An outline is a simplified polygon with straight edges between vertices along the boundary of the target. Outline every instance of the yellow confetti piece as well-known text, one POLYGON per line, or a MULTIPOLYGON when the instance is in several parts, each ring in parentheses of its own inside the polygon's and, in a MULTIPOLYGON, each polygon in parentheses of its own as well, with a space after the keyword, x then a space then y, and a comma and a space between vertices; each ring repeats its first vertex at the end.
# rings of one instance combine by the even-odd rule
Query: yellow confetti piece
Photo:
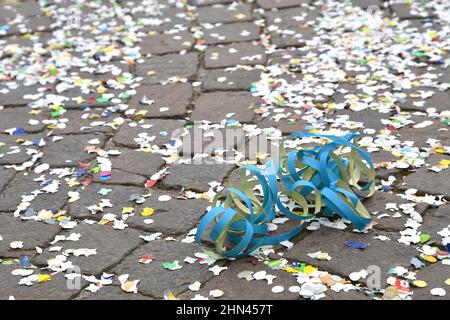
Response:
POLYGON ((132 213, 134 212, 134 208, 132 207, 123 207, 122 212, 122 214, 127 214, 132 213))
POLYGON ((270 154, 267 154, 257 153, 256 156, 257 159, 261 159, 262 160, 266 159, 269 155, 270 154))
POLYGON ((413 285, 419 288, 423 288, 427 286, 428 285, 427 282, 420 280, 415 280, 414 282, 413 280, 413 285))
POLYGON ((51 281, 52 279, 51 275, 45 274, 38 274, 38 277, 37 282, 39 283, 51 281))
POLYGON ((204 199, 209 200, 210 198, 210 196, 204 193, 200 194, 199 197, 200 199, 204 199))
POLYGON ((51 211, 47 210, 42 210, 38 212, 37 216, 42 219, 44 220, 48 220, 54 217, 53 216, 53 215, 51 211))
POLYGON ((438 163, 444 166, 446 166, 450 165, 450 160, 444 159, 443 159, 438 163))
POLYGON ((438 262, 437 261, 437 260, 434 256, 428 255, 424 255, 422 258, 426 261, 432 263, 438 262))
POLYGON ((75 101, 77 104, 82 104, 85 100, 83 98, 79 97, 80 98, 76 98, 75 101))
POLYGON ((450 286, 450 278, 448 278, 445 282, 445 284, 450 286))
POLYGON ((141 213, 142 216, 146 217, 150 216, 154 213, 154 209, 152 208, 144 208, 141 213))
POLYGON ((299 271, 298 269, 291 267, 287 267, 282 270, 289 272, 290 273, 298 273, 299 271))
POLYGON ((164 299, 167 300, 179 300, 170 290, 166 290, 164 293, 164 299))
POLYGON ((103 225, 107 224, 109 221, 110 220, 103 219, 99 221, 98 224, 103 225))
POLYGON ((318 270, 319 269, 312 266, 308 265, 310 266, 307 266, 305 267, 303 272, 308 275, 309 274, 313 273, 313 272, 318 270))
POLYGON ((69 187, 74 187, 80 185, 80 183, 76 181, 72 180, 68 181, 67 183, 69 187))
POLYGON ((149 76, 153 76, 157 73, 155 71, 151 70, 147 72, 147 75, 149 76))
POLYGON ((28 113, 31 115, 37 115, 41 113, 41 110, 35 109, 32 110, 28 113))
POLYGON ((139 110, 136 114, 136 115, 140 115, 145 116, 148 112, 148 110, 139 110))
POLYGON ((317 254, 317 259, 321 260, 325 260, 330 261, 332 258, 329 254, 324 252, 325 253, 322 253, 318 255, 317 254))
POLYGON ((437 148, 434 150, 438 153, 442 153, 441 154, 445 153, 445 149, 441 148, 437 148))
POLYGON ((242 13, 238 13, 240 14, 236 14, 235 17, 236 19, 241 20, 246 18, 246 15, 242 13))

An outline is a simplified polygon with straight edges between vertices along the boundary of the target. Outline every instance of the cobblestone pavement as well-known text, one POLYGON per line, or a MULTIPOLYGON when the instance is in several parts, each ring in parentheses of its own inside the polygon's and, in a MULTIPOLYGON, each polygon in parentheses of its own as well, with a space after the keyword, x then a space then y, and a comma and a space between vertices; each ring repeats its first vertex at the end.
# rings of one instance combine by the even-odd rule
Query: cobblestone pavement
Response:
MULTIPOLYGON (((250 1, 198 0, 195 7, 179 1, 106 0, 86 1, 49 0, 25 1, 0 1, 0 299, 206 299, 449 299, 450 279, 448 251, 450 240, 450 175, 449 93, 450 3, 446 1, 361 0, 357 1, 259 0, 250 1), (376 194, 363 203, 373 215, 373 222, 365 232, 356 232, 344 219, 316 217, 300 235, 282 245, 262 248, 256 256, 232 261, 206 254, 194 241, 197 224, 208 207, 208 199, 232 177, 240 164, 264 162, 265 154, 238 152, 240 145, 261 134, 270 141, 300 130, 340 135, 353 130, 361 133, 360 145, 370 151, 377 167, 376 194), (244 134, 215 149, 186 149, 185 135, 199 129, 206 140, 226 131, 232 129, 244 134), (198 165, 189 159, 205 160, 198 165)), ((272 224, 272 230, 282 230, 290 223, 280 218, 272 224)))

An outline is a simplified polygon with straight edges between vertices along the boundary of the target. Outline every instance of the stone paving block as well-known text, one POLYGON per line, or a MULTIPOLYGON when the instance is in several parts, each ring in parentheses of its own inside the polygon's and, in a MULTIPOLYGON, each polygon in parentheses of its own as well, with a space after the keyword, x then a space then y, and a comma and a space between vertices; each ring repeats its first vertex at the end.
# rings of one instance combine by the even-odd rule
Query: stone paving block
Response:
MULTIPOLYGON (((37 283, 31 286, 19 285, 20 277, 11 275, 11 272, 16 269, 21 269, 21 267, 18 263, 13 265, 0 265, 0 277, 2 280, 2 290, 0 290, 0 300, 7 300, 12 296, 16 300, 68 300, 75 296, 80 291, 77 289, 69 289, 67 286, 67 279, 65 278, 63 273, 52 275, 52 280, 47 282, 37 283)), ((42 274, 51 274, 49 271, 41 271, 42 274)), ((83 280, 80 282, 85 286, 85 281, 83 280)), ((38 269, 33 274, 38 274, 38 269)))
POLYGON ((22 195, 31 195, 31 193, 42 189, 52 180, 59 182, 59 191, 55 193, 46 193, 45 191, 41 191, 31 202, 30 207, 36 211, 43 210, 57 210, 62 209, 68 198, 67 193, 69 189, 68 185, 61 179, 47 175, 46 179, 43 183, 41 182, 35 181, 39 176, 31 174, 18 173, 11 181, 6 189, 2 193, 0 196, 0 211, 15 211, 17 207, 22 201, 21 199, 22 195))
POLYGON ((449 277, 449 266, 444 265, 440 262, 436 263, 421 269, 417 271, 416 278, 419 280, 425 281, 428 285, 424 288, 414 288, 414 292, 412 298, 414 300, 449 300, 449 287, 445 282, 449 277), (442 297, 432 295, 430 291, 435 288, 441 288, 446 291, 446 295, 442 297))
POLYGON ((85 134, 90 133, 94 134, 97 133, 108 133, 112 134, 119 127, 115 123, 114 119, 118 117, 117 115, 111 115, 103 110, 94 109, 84 112, 80 110, 68 110, 61 116, 46 121, 47 127, 54 135, 65 134, 63 135, 72 134, 77 134, 81 133, 85 134))
POLYGON ((188 53, 183 55, 177 54, 169 54, 162 56, 156 56, 146 59, 144 63, 136 65, 136 74, 144 78, 141 84, 155 84, 164 82, 173 77, 178 77, 188 79, 192 79, 195 77, 198 67, 199 61, 199 57, 198 53, 188 53))
POLYGON ((216 4, 228 4, 233 2, 233 0, 197 0, 197 5, 200 6, 206 6, 216 4))
POLYGON ((259 44, 243 42, 244 43, 235 43, 227 45, 212 46, 207 48, 205 54, 205 68, 221 68, 239 65, 252 65, 265 64, 266 60, 266 56, 264 48, 259 44))
POLYGON ((197 293, 212 300, 218 300, 210 296, 209 291, 219 289, 224 291, 224 295, 217 299, 222 300, 277 300, 281 299, 290 300, 297 300, 302 298, 298 293, 292 293, 288 291, 289 286, 298 286, 295 276, 285 271, 272 269, 262 262, 250 263, 244 260, 239 260, 235 261, 231 261, 227 270, 223 271, 220 275, 215 277, 200 287, 199 292, 194 292, 188 291, 179 297, 183 299, 192 299, 197 293), (266 271, 267 273, 276 277, 273 281, 273 285, 269 285, 267 280, 253 280, 249 281, 238 278, 238 274, 244 271, 249 271, 253 272, 266 271), (270 290, 275 286, 283 286, 285 290, 282 294, 275 294, 270 290))
MULTIPOLYGON (((405 177, 403 181, 404 183, 399 188, 403 190, 407 189, 412 188, 419 190, 419 193, 426 193, 436 195, 443 195, 447 198, 450 198, 450 188, 445 187, 450 179, 450 170, 443 170, 438 173, 432 171, 428 169, 432 167, 422 166, 413 173, 405 177)), ((437 164, 441 159, 449 159, 449 157, 435 156, 431 156, 426 162, 432 166, 437 164)))
MULTIPOLYGON (((180 83, 178 84, 156 85, 146 85, 140 86, 137 90, 137 94, 133 96, 129 104, 130 106, 129 110, 134 109, 136 113, 146 118, 156 118, 177 117, 181 117, 185 115, 187 111, 187 107, 190 103, 193 93, 192 86, 188 83, 180 83), (146 99, 153 101, 150 106, 146 99)), ((131 112, 126 114, 131 115, 131 112)))
POLYGON ((107 64, 96 61, 94 62, 89 61, 80 65, 81 66, 74 67, 68 70, 68 76, 61 80, 68 81, 70 84, 73 80, 72 76, 80 78, 84 80, 89 80, 93 82, 105 82, 105 83, 109 80, 115 79, 119 76, 130 72, 130 67, 123 62, 112 61, 107 64))
POLYGON ((352 0, 352 5, 355 7, 360 7, 364 9, 366 9, 372 6, 376 6, 380 8, 382 8, 384 3, 383 2, 385 1, 381 0, 352 0))
POLYGON ((116 156, 110 158, 112 162, 113 172, 114 175, 114 169, 119 169, 122 171, 142 175, 149 177, 156 173, 165 163, 165 162, 159 154, 145 152, 143 151, 128 149, 119 149, 123 154, 116 156))
POLYGON ((421 111, 425 112, 427 108, 436 108, 438 112, 441 111, 446 111, 450 110, 450 106, 449 101, 450 93, 446 91, 437 91, 432 88, 418 88, 413 90, 404 90, 400 92, 394 91, 394 96, 397 97, 397 104, 401 109, 406 111, 410 110, 415 111, 421 111), (430 91, 434 92, 432 96, 427 98, 421 98, 421 93, 430 91))
POLYGON ((444 146, 450 145, 450 139, 449 128, 445 124, 441 123, 439 119, 434 119, 429 117, 423 116, 414 116, 410 119, 415 123, 401 128, 398 131, 398 135, 401 141, 414 141, 414 146, 422 148, 429 147, 427 140, 431 138, 432 139, 440 140, 440 143, 444 146), (422 128, 416 128, 413 126, 419 125, 427 121, 431 121, 432 123, 422 128))
POLYGON ((283 48, 293 46, 303 46, 307 40, 313 39, 316 35, 316 33, 313 28, 314 26, 310 23, 313 21, 320 15, 320 11, 316 9, 310 10, 303 8, 289 8, 285 9, 281 9, 277 11, 270 11, 265 14, 271 36, 271 42, 280 48, 283 48))
POLYGON ((126 220, 131 227, 136 227, 151 232, 161 232, 165 235, 178 235, 182 234, 186 235, 191 229, 195 228, 203 215, 210 204, 207 200, 201 199, 183 199, 179 198, 179 193, 171 191, 152 189, 150 197, 146 199, 145 206, 153 208, 155 211, 153 215, 149 217, 144 217, 138 212, 133 216, 126 220), (161 195, 168 195, 173 198, 166 202, 157 201, 161 195), (144 222, 150 218, 154 222, 149 224, 144 222))
POLYGON ((311 52, 310 50, 303 48, 281 48, 276 51, 268 55, 268 64, 273 65, 273 64, 284 65, 288 65, 292 59, 304 59, 305 55, 311 52))
POLYGON ((417 19, 429 17, 434 17, 436 16, 434 12, 427 10, 422 4, 418 3, 419 12, 416 8, 413 8, 410 4, 404 3, 400 3, 396 1, 398 3, 392 3, 391 2, 390 7, 394 15, 395 16, 399 17, 401 19, 417 19))
POLYGON ((172 241, 156 240, 144 245, 130 255, 112 270, 118 274, 130 274, 130 280, 139 279, 138 287, 138 292, 147 295, 160 299, 163 297, 164 291, 171 290, 173 294, 177 295, 181 292, 187 290, 188 286, 196 281, 204 282, 213 277, 213 273, 207 269, 212 267, 207 265, 199 265, 198 263, 190 264, 183 261, 186 257, 194 257, 194 254, 202 250, 195 244, 189 244, 172 241), (172 263, 177 260, 183 269, 171 271, 164 268, 162 264, 166 262, 172 263), (149 264, 142 264, 138 262, 139 258, 146 255, 151 255, 156 258, 149 264))
POLYGON ((347 292, 343 291, 343 290, 339 292, 334 292, 333 290, 329 289, 326 292, 326 297, 322 300, 371 300, 371 297, 370 297, 363 292, 359 290, 355 289, 356 290, 350 290, 347 292))
POLYGON ((431 240, 435 240, 442 244, 442 236, 437 233, 440 232, 445 228, 450 226, 450 204, 445 204, 441 206, 428 212, 427 213, 424 218, 424 221, 421 228, 422 233, 430 234, 431 240))
POLYGON ((377 133, 386 127, 380 120, 387 119, 392 115, 389 113, 381 113, 376 110, 367 110, 355 111, 347 109, 337 110, 332 117, 337 121, 330 126, 336 126, 340 124, 347 126, 349 121, 356 122, 354 125, 362 132, 365 129, 374 129, 377 133))
MULTIPOLYGON (((387 273, 389 269, 398 266, 408 267, 411 258, 417 255, 415 248, 398 243, 394 234, 387 234, 391 241, 383 242, 373 238, 381 232, 370 232, 367 234, 361 234, 334 229, 321 226, 319 230, 313 232, 305 238, 300 241, 290 250, 286 251, 283 257, 308 263, 318 267, 322 270, 330 272, 334 274, 346 276, 353 272, 358 272, 363 269, 366 270, 369 266, 374 265, 379 266, 381 270, 382 286, 386 285, 387 273), (326 252, 332 257, 331 261, 311 259, 307 254, 318 251, 326 252), (343 244, 347 241, 358 242, 363 242, 371 244, 366 249, 362 250, 348 247, 343 244)), ((360 282, 366 282, 362 278, 360 282)))
POLYGON ((35 250, 35 247, 46 247, 51 240, 53 240, 54 236, 60 232, 61 228, 55 224, 51 225, 31 220, 25 221, 17 217, 14 217, 12 213, 0 213, 0 234, 3 239, 0 243, 0 257, 20 257, 23 251, 31 250, 35 250), (23 248, 17 249, 12 249, 9 244, 14 241, 23 241, 23 248))
POLYGON ((4 133, 7 131, 13 134, 17 130, 23 130, 27 133, 36 133, 41 131, 45 128, 45 124, 41 121, 45 119, 42 115, 32 115, 29 113, 33 110, 30 108, 6 108, 2 110, 0 108, 0 132, 4 133))
MULTIPOLYGON (((384 192, 376 191, 372 197, 363 200, 363 204, 367 210, 374 213, 377 212, 376 215, 372 216, 374 221, 379 223, 373 227, 376 229, 387 231, 399 231, 405 229, 405 224, 409 218, 409 216, 405 215, 401 210, 392 212, 393 211, 386 210, 386 203, 396 203, 398 207, 399 205, 409 203, 408 201, 394 194, 384 192), (377 218, 384 214, 389 214, 389 217, 377 218), (401 216, 397 218, 393 217, 398 211, 401 216)), ((417 212, 423 216, 429 207, 429 205, 425 203, 418 203, 414 208, 417 212)))
POLYGON ((69 204, 68 211, 71 216, 82 219, 85 218, 89 219, 100 220, 104 214, 109 213, 115 214, 119 219, 122 215, 123 207, 131 207, 135 208, 135 212, 140 212, 145 204, 138 205, 134 202, 128 200, 134 195, 139 195, 147 193, 141 188, 133 186, 124 186, 118 185, 110 186, 106 186, 96 183, 91 185, 80 190, 80 199, 77 201, 69 204), (91 212, 88 207, 99 205, 102 201, 102 199, 109 200, 113 207, 105 207, 102 212, 91 212), (112 190, 105 195, 99 193, 103 189, 112 190))
MULTIPOLYGON (((395 176, 401 173, 402 169, 397 168, 387 169, 385 165, 388 163, 392 163, 402 158, 398 157, 387 151, 381 150, 379 151, 370 153, 373 162, 375 167, 375 177, 378 179, 388 179, 389 176, 395 176)), ((361 177, 361 181, 367 181, 367 177, 361 177)))
POLYGON ((192 34, 186 31, 174 33, 171 32, 167 33, 152 33, 145 37, 140 44, 142 54, 152 54, 156 55, 182 51, 183 50, 189 50, 193 45, 195 40, 192 34))
POLYGON ((257 70, 239 70, 217 69, 211 69, 206 71, 204 80, 202 86, 203 92, 214 91, 225 91, 234 90, 238 91, 243 90, 249 90, 252 83, 258 81, 261 73, 261 71, 257 70))
POLYGON ((141 175, 138 175, 127 172, 118 169, 114 169, 114 173, 111 177, 111 179, 105 181, 100 178, 100 176, 95 175, 92 179, 93 183, 98 183, 106 185, 116 185, 139 186, 143 186, 147 180, 147 178, 141 175))
POLYGON ((109 285, 103 287, 98 291, 94 293, 86 290, 82 290, 73 300, 154 300, 153 298, 137 293, 128 293, 122 290, 120 286, 113 285, 109 285))
POLYGON ((19 19, 15 22, 13 18, 20 14, 20 12, 15 14, 13 13, 5 19, 0 16, 0 21, 1 25, 6 25, 10 28, 0 30, 0 36, 18 35, 22 35, 39 31, 50 31, 54 29, 54 20, 50 17, 43 14, 36 12, 32 15, 24 17, 25 16, 19 16, 19 19))
POLYGON ((69 135, 63 136, 63 139, 56 142, 48 141, 46 146, 43 149, 44 155, 41 159, 43 163, 47 163, 53 167, 67 167, 78 166, 80 162, 88 162, 96 158, 96 153, 89 153, 83 150, 90 145, 94 145, 101 148, 105 142, 106 138, 104 135, 84 134, 80 135, 69 135), (100 143, 96 145, 88 142, 98 138, 100 143))
POLYGON ((138 11, 133 14, 133 16, 143 21, 143 31, 147 33, 155 31, 160 32, 164 32, 170 30, 186 30, 192 26, 192 18, 185 12, 184 8, 168 7, 170 6, 161 7, 161 15, 152 16, 149 11, 145 12, 146 9, 151 10, 143 5, 143 10, 138 11))
POLYGON ((251 4, 248 4, 235 2, 228 6, 218 4, 211 6, 202 6, 197 9, 198 20, 201 24, 206 23, 227 23, 234 22, 247 21, 252 20, 251 4))
POLYGON ((228 92, 215 92, 202 94, 194 103, 195 107, 191 117, 192 121, 198 121, 207 120, 213 123, 219 123, 225 119, 235 120, 246 123, 251 122, 254 116, 254 112, 252 109, 256 107, 259 100, 246 91, 228 92))
POLYGON ((148 120, 132 121, 123 124, 116 134, 113 140, 115 144, 131 148, 139 148, 140 146, 145 147, 151 145, 163 145, 169 142, 173 134, 175 136, 179 133, 185 124, 185 121, 175 120, 165 120, 159 119, 157 120, 148 120))
POLYGON ((241 22, 243 23, 216 24, 218 25, 210 24, 206 24, 203 26, 204 32, 204 39, 207 44, 222 44, 226 43, 247 41, 256 40, 260 38, 260 27, 253 23, 249 22, 241 22))
MULTIPOLYGON (((187 132, 180 136, 180 139, 184 145, 179 149, 179 154, 183 156, 184 159, 190 159, 197 154, 203 154, 212 155, 217 154, 233 157, 232 149, 237 147, 245 141, 245 134, 243 130, 239 128, 233 129, 234 128, 216 129, 218 128, 202 129, 197 125, 190 128, 187 132)), ((205 161, 211 161, 211 159, 205 159, 205 161)))
POLYGON ((22 0, 20 1, 5 1, 0 4, 1 11, 0 15, 0 19, 11 18, 18 14, 19 14, 25 17, 33 16, 40 12, 41 8, 38 2, 30 0, 22 0))
POLYGON ((218 164, 192 164, 186 164, 174 165, 169 168, 167 176, 162 181, 162 187, 165 188, 178 189, 182 188, 199 191, 201 192, 208 191, 210 187, 208 184, 213 181, 220 182, 232 171, 235 165, 216 163, 218 164))
POLYGON ((139 232, 130 228, 123 230, 116 230, 109 226, 95 224, 91 225, 81 222, 76 228, 62 232, 61 235, 69 236, 72 233, 76 233, 81 234, 81 238, 77 241, 64 241, 58 242, 53 245, 62 247, 60 252, 51 251, 47 248, 39 255, 31 261, 38 266, 46 266, 48 260, 64 253, 65 250, 72 249, 97 249, 97 254, 88 256, 77 256, 69 255, 67 260, 72 261, 73 265, 78 266, 83 274, 90 275, 98 275, 107 270, 120 261, 142 242, 139 236, 139 232))
POLYGON ((91 108, 106 108, 113 105, 111 99, 118 99, 125 104, 129 100, 126 98, 121 99, 118 97, 125 91, 121 90, 111 89, 107 88, 105 92, 99 93, 98 91, 99 85, 94 85, 90 87, 85 92, 80 86, 76 85, 71 85, 56 94, 64 98, 63 106, 67 109, 84 109, 88 107, 91 108), (112 95, 112 98, 109 98, 108 95, 112 95))
POLYGON ((43 31, 44 32, 38 31, 32 33, 28 36, 25 37, 21 35, 15 35, 9 36, 5 38, 0 39, 0 45, 5 46, 11 46, 27 48, 33 48, 34 45, 42 43, 42 44, 47 45, 48 41, 52 40, 52 36, 51 32, 43 31))
POLYGON ((3 167, 0 167, 0 192, 3 191, 15 174, 15 170, 11 169, 7 169, 3 167))
POLYGON ((310 0, 258 0, 256 1, 258 5, 258 6, 264 9, 280 8, 293 7, 303 4, 308 4, 310 0))
POLYGON ((303 130, 306 126, 310 126, 308 122, 300 118, 295 120, 296 121, 291 121, 287 119, 281 119, 278 121, 269 116, 260 120, 258 123, 258 127, 261 128, 275 128, 279 130, 284 134, 289 134, 303 130))

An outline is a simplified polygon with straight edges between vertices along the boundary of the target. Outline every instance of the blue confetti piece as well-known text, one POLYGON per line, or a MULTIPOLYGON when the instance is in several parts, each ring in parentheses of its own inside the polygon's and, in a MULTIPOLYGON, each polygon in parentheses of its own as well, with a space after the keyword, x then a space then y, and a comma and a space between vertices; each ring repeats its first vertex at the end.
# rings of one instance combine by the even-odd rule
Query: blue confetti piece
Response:
POLYGON ((25 255, 20 258, 20 265, 25 268, 27 268, 31 266, 31 263, 29 259, 29 256, 25 255))
POLYGON ((44 181, 42 185, 42 186, 46 187, 45 186, 52 184, 50 183, 53 183, 53 179, 49 179, 49 180, 44 181))
POLYGON ((14 135, 22 135, 26 133, 25 129, 23 128, 16 128, 15 132, 14 130, 14 135))
POLYGON ((44 140, 42 138, 38 138, 34 140, 33 141, 33 145, 35 145, 39 147, 43 146, 44 144, 44 140))
POLYGON ((365 249, 368 245, 367 243, 361 242, 355 242, 347 241, 346 243, 345 241, 345 246, 353 248, 361 249, 365 249))
POLYGON ((100 180, 105 181, 110 180, 111 179, 111 175, 107 175, 105 176, 100 176, 100 180))

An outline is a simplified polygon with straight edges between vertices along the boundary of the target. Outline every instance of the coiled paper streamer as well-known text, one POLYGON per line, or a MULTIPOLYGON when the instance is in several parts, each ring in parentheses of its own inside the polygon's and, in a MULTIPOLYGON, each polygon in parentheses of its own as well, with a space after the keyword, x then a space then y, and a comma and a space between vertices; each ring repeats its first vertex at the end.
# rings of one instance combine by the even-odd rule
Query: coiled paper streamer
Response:
POLYGON ((355 145, 357 134, 353 133, 341 137, 303 132, 297 132, 287 138, 315 137, 330 140, 325 145, 290 151, 287 156, 281 145, 282 152, 280 165, 276 169, 273 160, 267 162, 263 171, 252 164, 240 168, 239 184, 227 188, 216 194, 212 201, 213 207, 201 220, 197 230, 196 241, 201 244, 203 235, 211 224, 215 223, 209 233, 209 237, 214 243, 218 253, 229 258, 237 258, 251 254, 264 245, 278 244, 295 236, 302 230, 305 221, 312 219, 321 211, 328 217, 336 214, 350 221, 358 230, 363 230, 371 221, 370 215, 359 199, 373 195, 375 171, 371 158, 367 153, 355 145), (268 224, 277 216, 276 208, 280 214, 297 222, 296 226, 287 233, 271 235, 268 224), (296 207, 302 207, 301 211, 291 211, 282 203, 281 196, 286 197, 295 202, 296 207), (361 174, 365 175, 368 181, 365 185, 359 185, 361 174), (347 147, 351 150, 343 154, 342 149, 347 147), (255 189, 261 193, 256 196, 255 189), (280 188, 278 181, 282 182, 280 188), (252 175, 247 175, 248 170, 252 175))

